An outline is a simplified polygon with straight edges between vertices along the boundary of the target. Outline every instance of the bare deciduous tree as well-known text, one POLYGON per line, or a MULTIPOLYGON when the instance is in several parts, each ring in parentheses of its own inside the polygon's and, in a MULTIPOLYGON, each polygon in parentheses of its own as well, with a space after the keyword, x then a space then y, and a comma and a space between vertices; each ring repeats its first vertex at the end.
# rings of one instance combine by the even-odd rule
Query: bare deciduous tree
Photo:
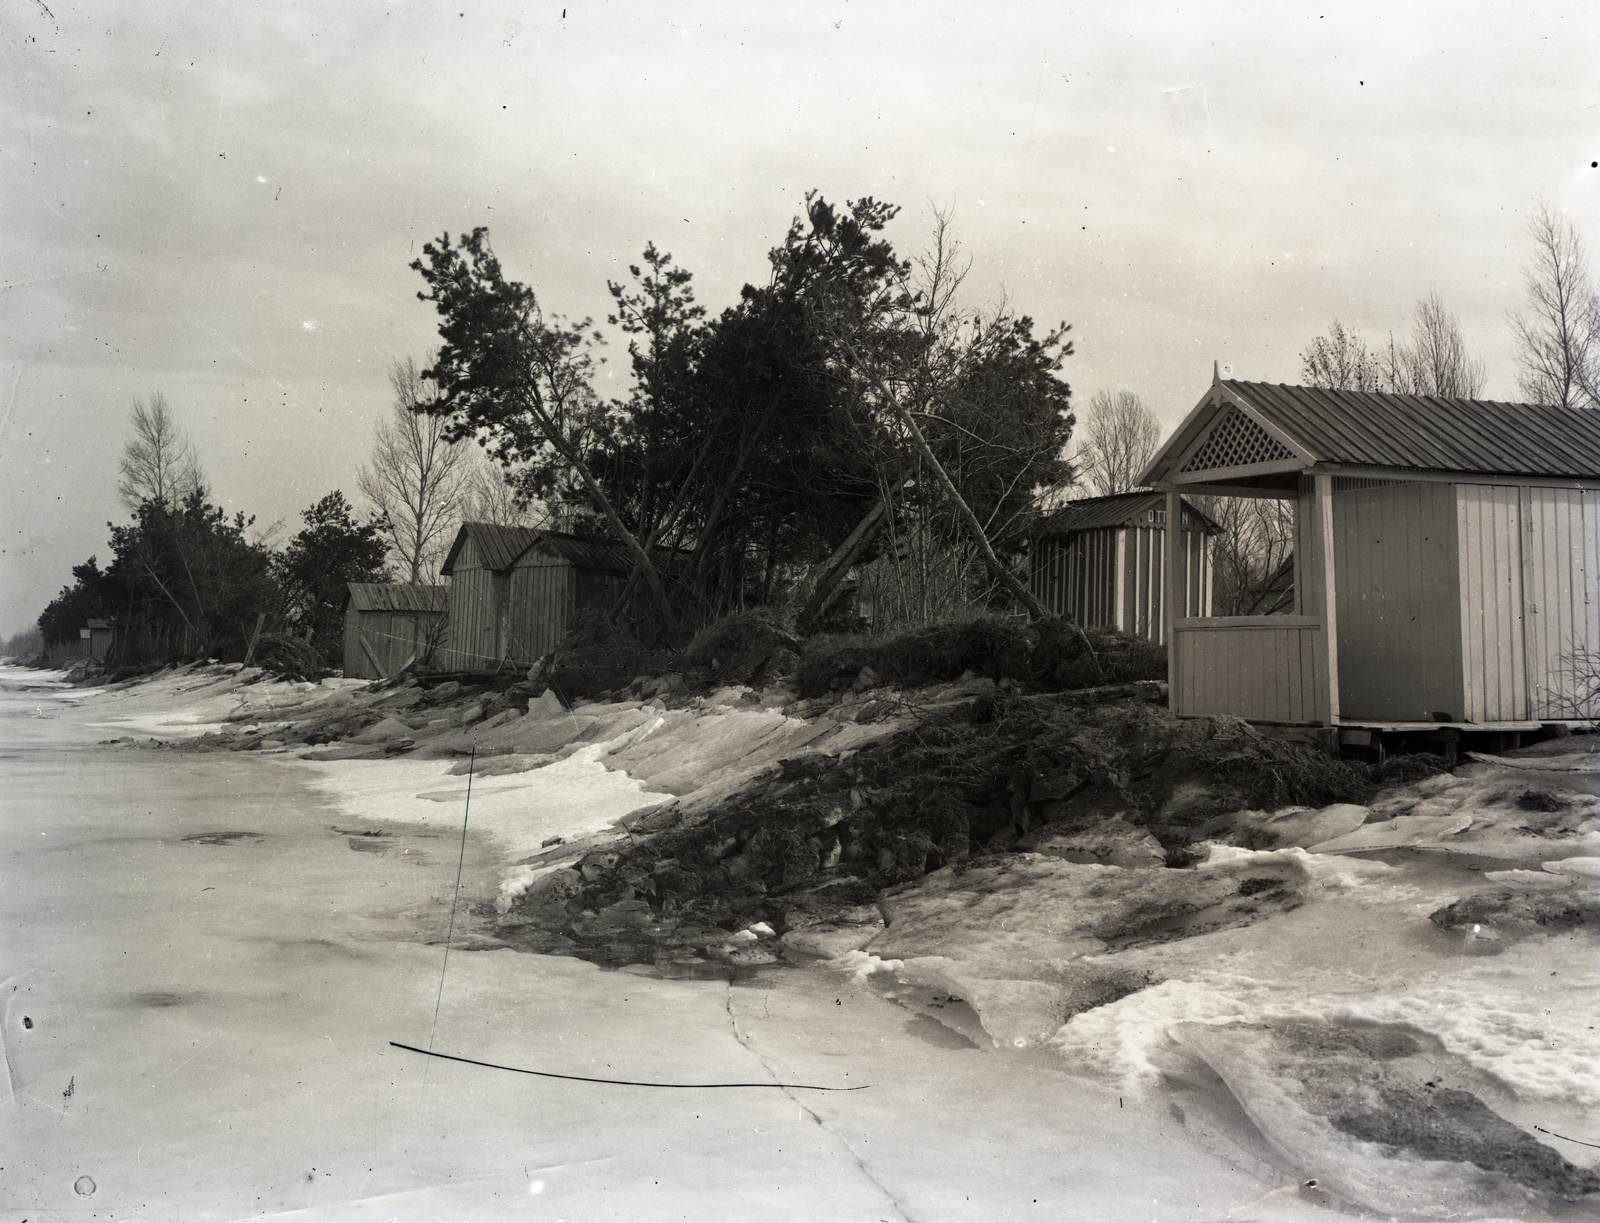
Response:
POLYGON ((1217 616, 1268 615, 1292 611, 1295 522, 1294 502, 1269 499, 1219 496, 1194 498, 1197 506, 1222 528, 1212 543, 1213 575, 1213 614, 1217 616))
POLYGON ((1138 478, 1154 456, 1160 440, 1160 423, 1152 410, 1132 391, 1123 389, 1113 392, 1102 389, 1093 395, 1079 425, 1080 444, 1073 460, 1083 484, 1096 496, 1108 496, 1136 489, 1138 478))
POLYGON ((512 476, 502 467, 485 457, 473 462, 464 484, 462 500, 462 517, 469 520, 503 526, 545 527, 551 518, 542 502, 522 500, 512 476))
POLYGON ((1302 357, 1302 379, 1305 385, 1327 389, 1375 391, 1380 389, 1380 376, 1377 360, 1369 351, 1365 340, 1355 331, 1347 331, 1336 317, 1332 322, 1327 335, 1315 337, 1302 357))
POLYGON ((1600 298, 1581 238, 1569 220, 1559 215, 1547 204, 1540 204, 1529 224, 1534 253, 1524 273, 1528 310, 1510 315, 1521 393, 1531 402, 1600 409, 1600 298))
POLYGON ((173 507, 197 490, 203 490, 205 481, 190 439, 177 423, 163 394, 155 390, 146 401, 134 400, 130 416, 132 436, 126 444, 119 468, 118 495, 127 509, 135 510, 147 501, 173 507))
POLYGON ((474 458, 469 449, 446 441, 447 420, 424 410, 434 393, 422 383, 414 362, 408 358, 394 362, 389 373, 394 399, 391 416, 378 424, 370 465, 359 469, 358 489, 385 522, 383 533, 405 580, 413 584, 436 580, 438 565, 459 521, 462 499, 474 458))
POLYGON ((1441 297, 1434 291, 1417 302, 1411 343, 1401 349, 1411 393, 1448 398, 1476 398, 1481 395, 1486 379, 1484 363, 1469 354, 1458 321, 1445 307, 1441 297))
POLYGON ((1327 388, 1455 398, 1478 398, 1486 382, 1485 363, 1470 354, 1458 321, 1447 309, 1438 293, 1432 291, 1416 303, 1411 340, 1398 342, 1391 331, 1385 344, 1373 351, 1360 334, 1345 329, 1335 318, 1327 336, 1316 336, 1301 357, 1301 374, 1307 385, 1327 388))

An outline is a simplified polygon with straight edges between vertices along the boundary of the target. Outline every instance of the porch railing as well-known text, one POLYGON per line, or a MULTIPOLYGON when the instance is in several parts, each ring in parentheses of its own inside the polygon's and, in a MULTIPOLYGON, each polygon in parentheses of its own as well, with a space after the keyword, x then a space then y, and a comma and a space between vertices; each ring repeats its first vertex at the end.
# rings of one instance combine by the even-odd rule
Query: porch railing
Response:
POLYGON ((1171 708, 1180 715, 1224 714, 1257 721, 1293 723, 1330 723, 1327 662, 1322 619, 1316 616, 1194 617, 1175 620, 1171 708))

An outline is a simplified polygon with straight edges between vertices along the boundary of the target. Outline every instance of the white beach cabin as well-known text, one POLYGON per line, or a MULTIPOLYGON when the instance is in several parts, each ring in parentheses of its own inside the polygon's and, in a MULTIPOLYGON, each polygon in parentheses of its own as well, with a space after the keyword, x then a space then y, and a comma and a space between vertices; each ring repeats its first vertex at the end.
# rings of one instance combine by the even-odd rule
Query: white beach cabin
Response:
POLYGON ((1183 617, 1172 596, 1184 586, 1175 571, 1167 581, 1171 704, 1178 715, 1230 714, 1255 722, 1339 729, 1338 741, 1364 745, 1373 733, 1441 727, 1512 732, 1600 718, 1594 672, 1600 659, 1600 412, 1549 406, 1330 390, 1217 379, 1146 470, 1141 481, 1166 493, 1169 519, 1178 513, 1180 493, 1293 499, 1297 511, 1293 616, 1183 617))

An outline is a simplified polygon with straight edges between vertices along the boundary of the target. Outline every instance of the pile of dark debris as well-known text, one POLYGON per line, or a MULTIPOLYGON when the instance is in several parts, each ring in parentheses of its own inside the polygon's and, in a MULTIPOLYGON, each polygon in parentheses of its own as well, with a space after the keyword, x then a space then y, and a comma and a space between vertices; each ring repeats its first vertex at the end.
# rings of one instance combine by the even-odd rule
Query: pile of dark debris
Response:
POLYGON ((1234 719, 1177 719, 1138 694, 1096 703, 995 690, 957 707, 929 713, 893 736, 849 754, 803 756, 694 821, 680 821, 671 805, 629 816, 627 833, 572 860, 570 847, 554 847, 546 858, 568 864, 541 875, 498 921, 497 937, 525 950, 574 955, 607 965, 653 963, 665 971, 714 971, 773 962, 770 940, 806 926, 880 923, 879 901, 945 865, 959 871, 1031 850, 1077 862, 1182 868, 1194 862, 1192 843, 1213 832, 1216 817, 1238 809, 1367 801, 1377 788, 1366 766, 1334 760, 1306 745, 1268 737, 1234 719))

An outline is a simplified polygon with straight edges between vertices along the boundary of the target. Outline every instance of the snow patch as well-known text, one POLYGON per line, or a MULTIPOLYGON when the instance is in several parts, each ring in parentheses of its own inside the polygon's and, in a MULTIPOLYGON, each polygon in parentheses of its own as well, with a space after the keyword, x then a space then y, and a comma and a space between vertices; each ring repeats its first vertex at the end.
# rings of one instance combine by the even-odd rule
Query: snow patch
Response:
POLYGON ((884 973, 897 973, 905 967, 904 962, 898 959, 885 960, 870 952, 861 950, 851 950, 825 963, 826 967, 847 976, 857 985, 863 984, 872 976, 884 973))

